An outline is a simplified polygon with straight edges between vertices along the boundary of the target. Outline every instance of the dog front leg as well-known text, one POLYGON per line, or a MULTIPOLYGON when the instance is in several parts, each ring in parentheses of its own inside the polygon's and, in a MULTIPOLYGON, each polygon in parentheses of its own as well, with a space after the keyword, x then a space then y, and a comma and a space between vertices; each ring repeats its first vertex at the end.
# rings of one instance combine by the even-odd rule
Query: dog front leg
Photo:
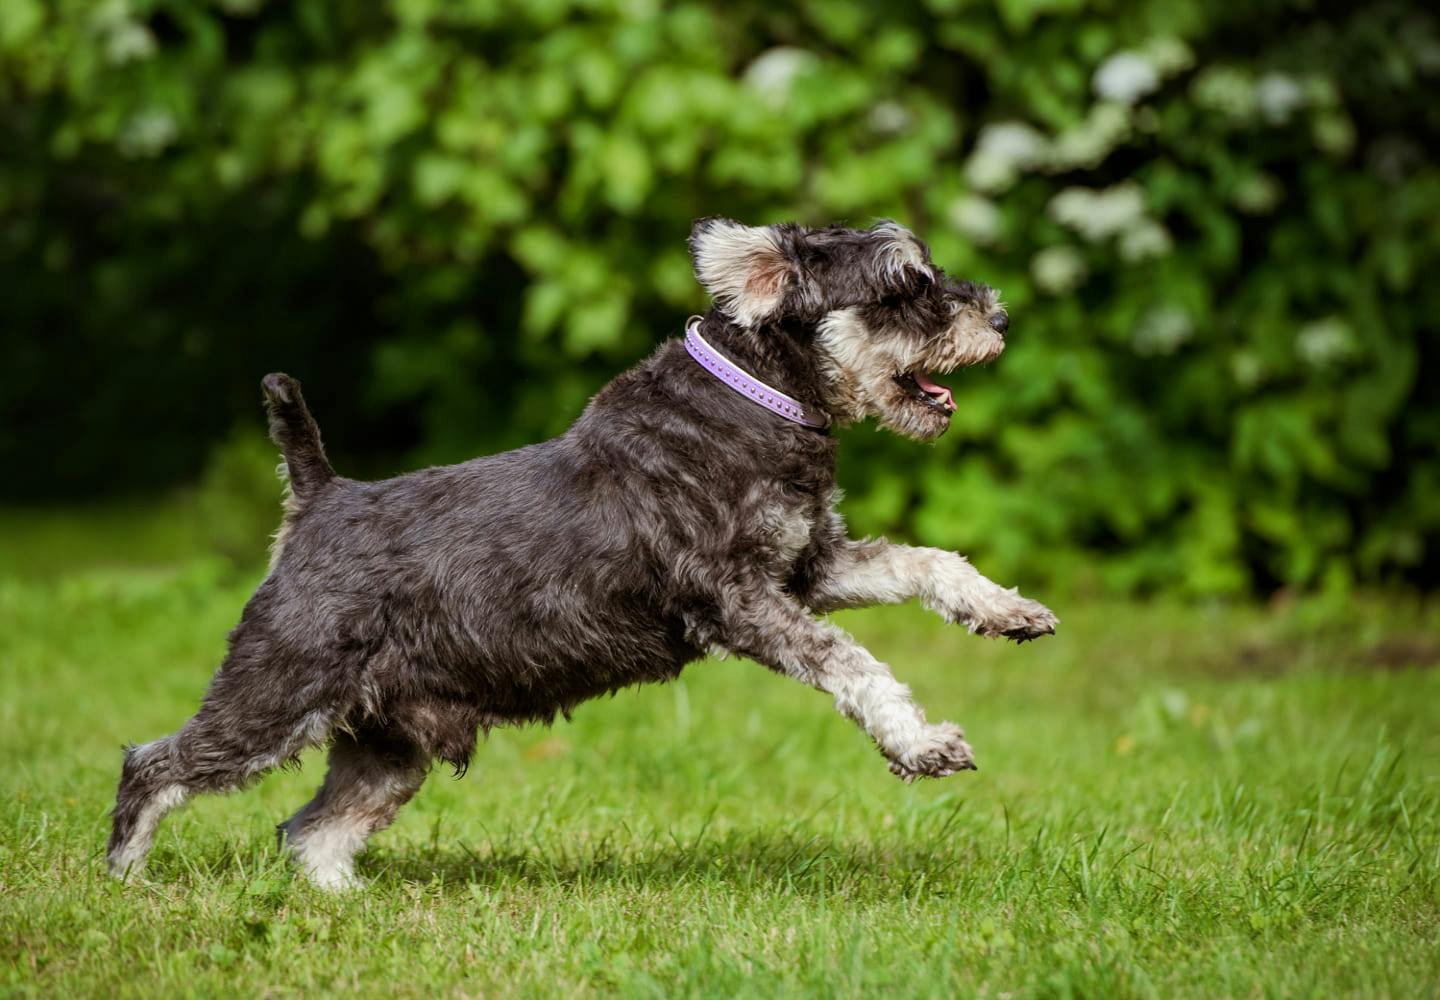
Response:
POLYGON ((813 609, 824 612, 846 608, 898 603, 917 598, 948 621, 964 623, 971 631, 987 636, 1002 636, 1022 641, 1053 633, 1058 620, 1045 606, 988 580, 960 555, 939 549, 892 544, 884 540, 845 543, 804 597, 813 609))
POLYGON ((795 603, 777 595, 768 603, 742 602, 728 613, 722 645, 833 696, 837 709, 864 729, 889 761, 890 771, 908 782, 918 777, 943 777, 962 770, 975 770, 972 751, 959 726, 949 722, 929 724, 905 685, 896 680, 889 668, 840 628, 816 620, 795 603))

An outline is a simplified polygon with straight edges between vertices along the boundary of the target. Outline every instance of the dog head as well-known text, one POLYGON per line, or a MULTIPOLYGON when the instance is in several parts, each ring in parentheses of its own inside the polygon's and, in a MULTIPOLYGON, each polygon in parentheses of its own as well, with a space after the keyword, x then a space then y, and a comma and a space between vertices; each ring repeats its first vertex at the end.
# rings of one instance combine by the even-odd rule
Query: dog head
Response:
POLYGON ((946 431, 955 406, 950 390, 936 383, 932 375, 991 360, 1002 352, 1009 320, 994 291, 985 285, 953 279, 932 263, 927 247, 903 226, 885 220, 866 230, 843 228, 810 229, 794 224, 752 227, 714 217, 696 223, 689 241, 697 276, 728 318, 759 336, 808 336, 818 353, 823 405, 837 421, 847 422, 874 416, 886 428, 920 440, 931 440, 946 431))

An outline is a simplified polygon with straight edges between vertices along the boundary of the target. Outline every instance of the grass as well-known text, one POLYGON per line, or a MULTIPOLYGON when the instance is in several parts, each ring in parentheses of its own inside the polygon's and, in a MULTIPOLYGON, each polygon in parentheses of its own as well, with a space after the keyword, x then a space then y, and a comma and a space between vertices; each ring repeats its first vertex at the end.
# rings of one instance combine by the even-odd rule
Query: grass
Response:
POLYGON ((102 850, 122 743, 170 733, 192 712, 254 578, 197 559, 168 570, 135 568, 0 577, 0 991, 20 995, 597 995, 1434 996, 1440 977, 1440 622, 1435 603, 1375 600, 1276 609, 1061 603, 1062 635, 1022 647, 983 642, 911 608, 853 612, 840 620, 898 670, 932 714, 965 724, 982 770, 908 788, 889 776, 874 749, 818 695, 741 660, 696 664, 678 682, 583 705, 572 725, 494 733, 462 780, 440 771, 364 857, 365 893, 328 897, 294 881, 274 851, 273 826, 309 797, 322 774, 319 755, 236 796, 200 799, 162 827, 146 885, 120 886, 103 875, 102 850))

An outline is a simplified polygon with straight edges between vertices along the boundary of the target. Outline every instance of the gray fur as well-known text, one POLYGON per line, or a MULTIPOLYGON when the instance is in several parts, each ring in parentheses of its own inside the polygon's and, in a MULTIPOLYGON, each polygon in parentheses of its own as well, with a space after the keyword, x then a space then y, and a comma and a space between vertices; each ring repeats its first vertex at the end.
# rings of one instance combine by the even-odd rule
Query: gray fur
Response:
MULTIPOLYGON (((198 713, 174 736, 126 752, 109 851, 114 872, 138 872, 162 813, 197 792, 233 790, 319 742, 332 741, 331 771, 316 799, 281 829, 309 877, 327 887, 352 883, 351 858, 368 833, 388 823, 436 759, 464 769, 481 728, 551 720, 585 700, 637 683, 669 680, 709 648, 732 650, 833 695, 838 709, 864 727, 900 777, 939 776, 974 767, 969 746, 953 723, 929 724, 888 668, 815 612, 918 597, 945 617, 983 634, 1023 639, 1054 631, 1049 611, 983 578, 956 554, 849 539, 835 509, 835 438, 772 415, 725 388, 672 340, 601 390, 565 435, 530 447, 374 483, 335 476, 295 380, 277 373, 263 380, 272 436, 284 451, 292 493, 270 572, 249 601, 198 713)), ((997 356, 1007 322, 990 288, 948 279, 909 232, 889 222, 870 230, 748 227, 714 218, 697 223, 690 240, 698 272, 718 299, 701 324, 702 336, 749 372, 840 422, 870 417, 920 440, 943 433, 950 414, 908 374, 919 367, 939 371, 997 356)))

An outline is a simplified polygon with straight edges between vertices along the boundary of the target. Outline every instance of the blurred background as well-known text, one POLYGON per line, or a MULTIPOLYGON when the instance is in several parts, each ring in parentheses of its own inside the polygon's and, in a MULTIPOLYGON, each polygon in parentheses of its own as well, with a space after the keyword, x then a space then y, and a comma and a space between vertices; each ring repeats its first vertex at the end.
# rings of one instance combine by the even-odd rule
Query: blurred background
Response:
POLYGON ((657 4, 648 0, 386 1, 5 0, 0 6, 0 532, 0 557, 24 573, 78 565, 158 563, 205 553, 245 568, 257 565, 278 518, 274 449, 263 438, 258 382, 271 369, 301 377, 341 472, 372 477, 517 446, 564 431, 593 392, 705 306, 684 249, 692 219, 720 213, 753 223, 899 220, 916 229, 948 271, 1000 287, 1013 317, 1010 347, 997 363, 953 378, 960 411, 940 443, 925 449, 863 427, 845 431, 841 471, 853 528, 963 550, 996 579, 1083 594, 1237 597, 1381 587, 1433 588, 1440 576, 1440 347, 1440 165, 1440 20, 1431 4, 1165 0, 1049 0, 657 4))

